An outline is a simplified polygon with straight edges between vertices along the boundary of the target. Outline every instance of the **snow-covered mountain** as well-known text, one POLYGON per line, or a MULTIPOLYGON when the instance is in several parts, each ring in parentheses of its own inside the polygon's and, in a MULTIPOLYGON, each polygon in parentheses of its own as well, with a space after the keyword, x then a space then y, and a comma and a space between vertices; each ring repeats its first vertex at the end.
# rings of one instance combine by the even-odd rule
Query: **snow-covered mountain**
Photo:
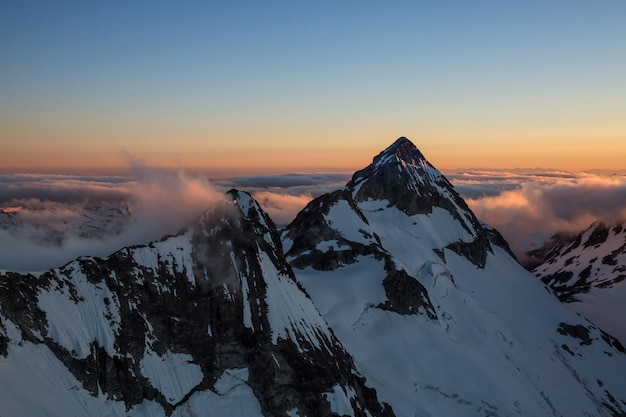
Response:
POLYGON ((380 399, 390 405, 398 416, 437 416, 516 415, 531 416, 620 415, 626 411, 626 356, 622 344, 589 322, 564 308, 551 291, 518 264, 497 232, 480 224, 444 176, 440 174, 406 138, 401 138, 375 158, 372 164, 354 175, 344 189, 314 199, 283 232, 283 247, 296 275, 341 342, 353 356, 358 369, 378 392, 380 399))
POLYGON ((626 353, 619 341, 565 308, 547 287, 517 263, 500 234, 480 223, 450 184, 407 139, 401 137, 341 189, 313 200, 279 236, 271 220, 247 193, 233 190, 181 233, 147 245, 124 248, 105 259, 84 256, 57 269, 28 274, 0 271, 0 416, 5 417, 41 415, 52 416, 395 416, 614 416, 626 414, 626 353))
POLYGON ((623 320, 626 314, 626 222, 619 222, 612 225, 596 222, 578 234, 556 234, 541 247, 528 253, 529 258, 535 264, 531 271, 545 283, 550 286, 557 295, 572 310, 591 320, 624 341, 626 341, 626 327, 623 320))
POLYGON ((394 415, 387 406, 378 402, 375 391, 365 385, 354 364, 295 278, 282 253, 280 239, 272 222, 247 193, 232 191, 183 233, 148 245, 122 249, 105 259, 81 258, 57 269, 26 275, 8 272, 0 273, 0 414, 4 416, 167 416, 274 416, 353 415, 357 416, 394 415))

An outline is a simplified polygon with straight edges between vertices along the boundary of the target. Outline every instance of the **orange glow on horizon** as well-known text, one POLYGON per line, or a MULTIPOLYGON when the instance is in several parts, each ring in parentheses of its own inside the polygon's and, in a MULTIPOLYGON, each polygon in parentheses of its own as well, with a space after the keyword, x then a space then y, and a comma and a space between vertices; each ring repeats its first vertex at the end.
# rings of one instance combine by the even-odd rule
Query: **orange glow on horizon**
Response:
MULTIPOLYGON (((377 154, 392 143, 397 138, 384 136, 377 132, 371 132, 352 139, 348 136, 337 135, 331 136, 309 132, 294 138, 286 135, 270 137, 265 134, 243 140, 233 136, 211 140, 194 135, 188 140, 167 138, 163 135, 151 141, 143 140, 136 142, 129 139, 126 144, 119 138, 112 140, 100 137, 79 141, 75 139, 36 141, 30 135, 4 144, 0 159, 1 172, 38 171, 99 171, 128 169, 131 160, 135 160, 152 167, 193 169, 232 175, 281 173, 290 172, 352 172, 367 166, 377 154)), ((549 168, 575 172, 592 169, 621 170, 626 169, 626 134, 604 132, 608 139, 596 140, 580 131, 576 137, 562 133, 545 136, 535 135, 533 140, 521 141, 522 132, 498 135, 493 133, 482 139, 479 133, 461 135, 460 132, 434 133, 418 132, 406 135, 439 170, 466 168, 507 169, 522 168, 549 168)))

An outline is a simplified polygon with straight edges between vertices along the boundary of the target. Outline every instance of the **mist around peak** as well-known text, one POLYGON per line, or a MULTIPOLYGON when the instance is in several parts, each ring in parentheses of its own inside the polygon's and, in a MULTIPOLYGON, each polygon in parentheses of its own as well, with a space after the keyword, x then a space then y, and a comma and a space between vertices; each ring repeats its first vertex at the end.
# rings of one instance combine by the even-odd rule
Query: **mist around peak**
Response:
POLYGON ((0 196, 0 269, 20 271, 33 271, 60 266, 80 256, 105 256, 125 246, 148 243, 179 231, 216 201, 224 196, 206 179, 199 176, 191 176, 183 172, 164 173, 136 162, 132 166, 132 178, 29 175, 8 175, 0 177, 2 185, 0 196))

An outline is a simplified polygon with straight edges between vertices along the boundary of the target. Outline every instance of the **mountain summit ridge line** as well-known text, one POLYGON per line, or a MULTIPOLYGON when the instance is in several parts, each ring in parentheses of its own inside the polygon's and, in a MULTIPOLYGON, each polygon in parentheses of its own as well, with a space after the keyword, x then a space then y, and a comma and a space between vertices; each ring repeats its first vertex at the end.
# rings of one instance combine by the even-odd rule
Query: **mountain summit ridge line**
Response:
POLYGON ((145 245, 123 248, 106 258, 82 257, 62 267, 31 274, 0 271, 0 413, 5 417, 38 415, 63 416, 193 416, 303 416, 560 415, 619 415, 626 412, 626 354, 619 342, 589 322, 566 310, 550 291, 512 258, 495 231, 484 228, 449 182, 407 138, 400 138, 354 175, 344 188, 321 196, 310 202, 280 234, 269 216, 247 192, 232 190, 179 234, 145 245))

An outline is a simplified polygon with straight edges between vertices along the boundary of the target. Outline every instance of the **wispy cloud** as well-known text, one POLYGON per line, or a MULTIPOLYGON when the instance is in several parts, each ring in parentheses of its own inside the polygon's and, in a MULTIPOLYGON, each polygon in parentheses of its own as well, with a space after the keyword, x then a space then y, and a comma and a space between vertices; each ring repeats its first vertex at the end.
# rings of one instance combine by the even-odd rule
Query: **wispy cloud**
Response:
POLYGON ((105 256, 125 246, 144 243, 160 239, 163 235, 176 233, 223 195, 204 178, 185 174, 158 172, 136 163, 133 166, 133 178, 97 178, 66 176, 48 176, 26 175, 0 177, 0 209, 4 207, 2 219, 4 230, 0 230, 0 269, 20 270, 37 270, 59 266, 81 255, 105 256), (116 204, 128 204, 132 212, 132 217, 120 227, 115 227, 122 213, 109 211, 116 204), (79 231, 62 227, 63 222, 84 222, 78 225, 79 231), (92 226, 106 230, 85 230, 92 226), (105 216, 101 221, 92 217, 105 216))

